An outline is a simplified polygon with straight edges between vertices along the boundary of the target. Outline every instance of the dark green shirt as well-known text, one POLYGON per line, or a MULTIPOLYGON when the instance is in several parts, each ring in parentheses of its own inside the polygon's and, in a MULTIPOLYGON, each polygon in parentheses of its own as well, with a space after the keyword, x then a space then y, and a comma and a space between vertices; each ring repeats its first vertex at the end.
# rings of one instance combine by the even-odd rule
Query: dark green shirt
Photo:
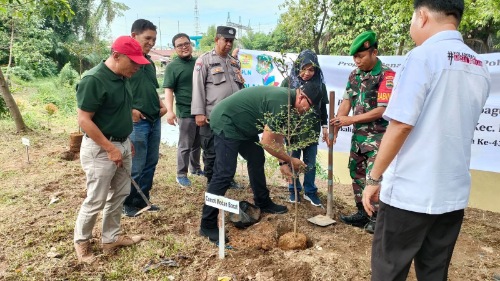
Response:
POLYGON ((168 88, 173 90, 175 96, 176 106, 176 115, 181 118, 186 118, 191 117, 192 86, 193 80, 193 71, 196 60, 194 56, 189 59, 182 59, 178 57, 167 65, 164 75, 163 88, 168 88))
POLYGON ((156 69, 154 63, 147 54, 145 56, 151 64, 143 65, 130 79, 130 83, 133 95, 133 104, 132 108, 140 111, 148 120, 152 122, 156 120, 160 117, 160 106, 159 97, 156 89, 160 87, 159 86, 156 76, 156 69))
MULTIPOLYGON (((288 88, 263 86, 254 86, 256 87, 245 88, 234 93, 217 104, 214 108, 210 116, 210 125, 215 134, 219 134, 224 133, 225 137, 238 140, 252 140, 259 134, 263 132, 264 125, 268 125, 273 130, 278 126, 283 126, 286 122, 286 110, 288 102, 288 88), (267 122, 269 115, 274 116, 272 122, 267 122)), ((293 91, 290 98, 292 102, 295 100, 296 93, 293 91)))
POLYGON ((87 73, 77 85, 77 102, 78 108, 84 111, 94 113, 92 120, 104 135, 111 136, 119 138, 128 137, 132 131, 133 127, 132 122, 132 93, 128 79, 126 79, 114 73, 102 62, 87 72, 87 73))

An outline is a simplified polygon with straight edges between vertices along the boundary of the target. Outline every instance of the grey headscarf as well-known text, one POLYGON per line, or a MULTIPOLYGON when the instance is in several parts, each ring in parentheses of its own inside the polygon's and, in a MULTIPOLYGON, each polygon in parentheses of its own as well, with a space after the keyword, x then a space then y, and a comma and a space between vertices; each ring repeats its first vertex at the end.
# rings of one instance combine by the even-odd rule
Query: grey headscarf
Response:
POLYGON ((290 83, 290 88, 297 88, 301 86, 306 82, 299 75, 301 70, 304 66, 308 64, 312 64, 315 69, 315 73, 313 77, 309 81, 314 83, 318 83, 320 85, 324 83, 324 79, 322 71, 319 64, 317 56, 312 50, 306 49, 301 52, 298 56, 296 61, 294 63, 289 75, 290 83))

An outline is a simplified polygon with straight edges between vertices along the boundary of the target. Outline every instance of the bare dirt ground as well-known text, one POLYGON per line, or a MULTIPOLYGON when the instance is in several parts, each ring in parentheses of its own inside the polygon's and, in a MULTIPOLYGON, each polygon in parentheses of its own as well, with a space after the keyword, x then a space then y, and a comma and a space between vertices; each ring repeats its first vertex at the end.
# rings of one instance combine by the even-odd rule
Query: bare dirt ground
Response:
MULTIPOLYGON (((278 236, 293 230, 293 205, 285 202, 289 195, 284 182, 278 177, 278 167, 266 167, 273 201, 289 206, 290 212, 282 215, 264 214, 259 223, 244 230, 237 229, 228 222, 227 228, 232 250, 227 250, 225 260, 219 260, 216 246, 198 235, 199 224, 205 186, 203 178, 192 177, 194 187, 182 190, 175 182, 175 149, 163 145, 152 194, 152 201, 163 208, 159 213, 148 212, 136 218, 122 218, 123 233, 144 235, 147 239, 137 245, 120 251, 112 256, 99 256, 98 262, 90 266, 77 264, 72 242, 74 222, 79 207, 85 195, 84 175, 78 160, 68 161, 60 158, 68 148, 69 133, 36 132, 25 135, 32 142, 29 151, 30 163, 28 163, 25 147, 21 143, 21 135, 13 134, 12 128, 0 130, 0 177, 2 185, 0 199, 0 280, 216 280, 220 277, 229 277, 222 280, 370 280, 370 253, 372 236, 361 229, 348 226, 339 222, 329 227, 318 227, 306 221, 317 214, 325 214, 325 210, 303 201, 298 207, 298 230, 307 236, 307 250, 283 251, 277 247, 278 236)), ((450 267, 449 280, 500 280, 500 214, 468 208, 450 267)), ((339 215, 354 211, 350 185, 334 185, 334 219, 338 220, 339 215)), ((252 201, 251 188, 242 190, 229 190, 227 198, 252 201)), ((100 221, 94 231, 94 250, 99 255, 100 221)), ((322 202, 326 204, 326 180, 318 180, 322 202)), ((246 180, 242 167, 238 171, 238 181, 244 184, 246 180)), ((412 269, 408 280, 417 280, 412 269)))

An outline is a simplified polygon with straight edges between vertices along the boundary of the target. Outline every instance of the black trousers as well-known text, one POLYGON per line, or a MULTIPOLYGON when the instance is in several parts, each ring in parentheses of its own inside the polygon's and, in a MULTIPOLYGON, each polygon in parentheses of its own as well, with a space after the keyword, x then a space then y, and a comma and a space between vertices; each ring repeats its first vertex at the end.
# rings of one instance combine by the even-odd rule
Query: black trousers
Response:
POLYGON ((417 279, 421 281, 446 281, 449 267, 454 248, 463 221, 464 209, 438 215, 432 215, 402 210, 380 202, 380 206, 373 240, 371 266, 372 270, 372 281, 406 280, 412 261, 414 262, 417 279))
MULTIPOLYGON (((214 136, 214 144, 216 156, 213 175, 206 192, 223 196, 229 187, 231 181, 234 177, 236 171, 238 152, 247 162, 247 166, 250 183, 254 196, 255 205, 259 207, 263 207, 268 205, 272 202, 269 196, 269 191, 266 184, 266 180, 264 171, 265 157, 263 148, 256 143, 260 140, 257 135, 253 140, 247 140, 243 141, 226 138, 223 133, 214 136)), ((214 208, 210 206, 204 205, 202 214, 201 227, 206 228, 217 228, 217 223, 218 209, 214 208)))
POLYGON ((203 151, 202 156, 204 164, 204 174, 207 179, 207 182, 210 182, 212 178, 214 165, 216 156, 214 148, 214 137, 213 133, 209 124, 207 124, 199 128, 201 129, 199 131, 200 137, 201 147, 203 151))

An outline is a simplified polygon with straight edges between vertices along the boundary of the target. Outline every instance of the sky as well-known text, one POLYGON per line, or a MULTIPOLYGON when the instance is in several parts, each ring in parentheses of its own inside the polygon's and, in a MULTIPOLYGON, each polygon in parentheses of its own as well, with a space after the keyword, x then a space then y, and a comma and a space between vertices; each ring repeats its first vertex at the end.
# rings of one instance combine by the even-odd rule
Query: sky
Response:
MULTIPOLYGON (((110 27, 109 39, 114 39, 122 35, 126 35, 130 34, 130 28, 133 22, 140 17, 151 21, 158 27, 157 46, 170 46, 172 37, 177 33, 182 32, 191 36, 195 34, 195 0, 179 0, 175 1, 159 0, 115 0, 127 5, 130 9, 124 12, 124 15, 115 19, 110 27)), ((241 24, 247 26, 249 23, 254 32, 260 31, 266 33, 270 32, 276 27, 279 15, 285 11, 279 7, 285 0, 257 0, 245 1, 223 0, 198 0, 197 7, 198 5, 199 30, 201 33, 206 32, 209 25, 226 25, 229 13, 230 21, 239 25, 241 19, 241 24), (239 2, 238 6, 235 2, 239 2)))

